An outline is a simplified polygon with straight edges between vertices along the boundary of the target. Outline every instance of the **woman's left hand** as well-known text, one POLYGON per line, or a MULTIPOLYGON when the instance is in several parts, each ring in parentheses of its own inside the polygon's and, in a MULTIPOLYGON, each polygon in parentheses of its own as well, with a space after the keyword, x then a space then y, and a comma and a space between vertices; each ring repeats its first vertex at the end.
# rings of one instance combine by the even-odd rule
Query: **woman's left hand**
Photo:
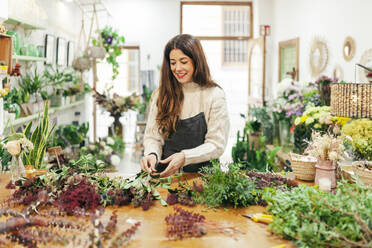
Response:
POLYGON ((177 169, 182 168, 185 163, 185 154, 182 152, 178 152, 180 153, 176 153, 163 160, 160 160, 159 163, 164 164, 170 163, 169 164, 165 170, 160 174, 160 177, 166 177, 174 174, 179 170, 177 169))

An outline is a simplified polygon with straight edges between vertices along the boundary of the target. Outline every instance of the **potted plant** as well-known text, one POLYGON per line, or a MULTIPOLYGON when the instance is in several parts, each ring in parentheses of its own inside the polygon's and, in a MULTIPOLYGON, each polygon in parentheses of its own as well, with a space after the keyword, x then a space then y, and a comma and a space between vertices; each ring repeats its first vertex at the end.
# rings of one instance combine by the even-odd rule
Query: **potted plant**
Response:
POLYGON ((336 176, 335 172, 337 164, 337 161, 343 160, 342 154, 344 153, 344 138, 341 136, 335 136, 328 133, 322 134, 314 131, 312 135, 312 141, 309 142, 309 146, 306 148, 305 153, 317 158, 315 179, 315 183, 317 186, 322 178, 329 180, 331 189, 336 188, 336 176))
POLYGON ((39 125, 31 133, 32 122, 28 123, 24 131, 24 136, 30 140, 35 146, 33 150, 27 154, 23 154, 22 159, 24 164, 29 165, 33 165, 33 168, 38 169, 42 169, 44 161, 44 155, 47 147, 47 143, 50 136, 55 126, 50 127, 49 114, 48 112, 49 108, 48 104, 46 102, 44 109, 43 118, 39 121, 39 125))
MULTIPOLYGON (((124 36, 120 36, 112 27, 105 27, 105 28, 101 30, 100 37, 98 38, 102 39, 103 46, 105 49, 108 55, 106 58, 107 62, 112 65, 112 69, 113 73, 112 77, 113 81, 117 76, 119 74, 118 67, 119 69, 119 64, 117 61, 117 57, 121 55, 122 53, 122 48, 124 44, 125 40, 124 36)), ((100 45, 100 41, 95 39, 91 42, 94 46, 98 46, 100 45)))
POLYGON ((113 126, 109 128, 109 135, 113 135, 114 133, 118 136, 123 137, 123 127, 120 121, 120 117, 128 110, 135 110, 138 106, 139 100, 139 96, 134 93, 131 95, 126 97, 120 96, 114 92, 113 96, 102 94, 94 90, 94 94, 95 100, 99 105, 109 112, 114 119, 113 126))

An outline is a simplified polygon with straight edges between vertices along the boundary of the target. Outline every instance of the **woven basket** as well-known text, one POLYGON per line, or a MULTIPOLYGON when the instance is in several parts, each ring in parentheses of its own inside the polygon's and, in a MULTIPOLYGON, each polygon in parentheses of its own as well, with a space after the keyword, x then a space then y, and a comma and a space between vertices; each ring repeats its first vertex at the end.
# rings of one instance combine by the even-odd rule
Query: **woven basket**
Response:
POLYGON ((357 161, 352 163, 354 172, 365 184, 372 185, 372 161, 357 161), (365 168, 368 167, 369 169, 365 168))
POLYGON ((307 159, 309 157, 301 155, 300 155, 293 153, 289 153, 290 157, 291 167, 297 179, 303 180, 306 181, 314 181, 315 177, 315 171, 316 159, 310 160, 307 159), (307 161, 304 161, 306 157, 307 161))
POLYGON ((372 84, 343 83, 337 83, 331 85, 331 114, 337 116, 349 117, 354 118, 372 118, 372 84))

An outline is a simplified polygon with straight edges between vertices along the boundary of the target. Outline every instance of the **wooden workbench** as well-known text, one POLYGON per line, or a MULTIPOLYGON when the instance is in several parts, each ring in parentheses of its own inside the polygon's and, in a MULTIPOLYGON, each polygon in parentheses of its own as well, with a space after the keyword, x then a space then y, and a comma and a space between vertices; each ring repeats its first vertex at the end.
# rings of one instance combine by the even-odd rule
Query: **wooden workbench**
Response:
MULTIPOLYGON (((118 231, 123 231, 130 225, 125 221, 129 218, 141 221, 141 225, 133 239, 128 245, 128 247, 149 247, 153 248, 160 247, 196 247, 200 248, 207 247, 240 247, 269 248, 277 245, 286 244, 286 247, 293 247, 289 242, 282 239, 269 233, 266 225, 254 222, 240 215, 243 213, 257 213, 265 211, 265 208, 260 206, 253 206, 242 209, 230 209, 227 211, 223 209, 214 210, 210 209, 208 210, 205 206, 199 205, 192 207, 181 206, 182 208, 196 212, 205 216, 207 220, 230 226, 234 226, 246 233, 235 236, 236 239, 219 233, 208 232, 205 236, 198 238, 194 238, 176 241, 169 241, 165 236, 166 227, 164 217, 173 212, 173 206, 163 207, 159 201, 155 201, 155 203, 148 211, 143 211, 142 208, 135 208, 131 205, 122 207, 107 207, 104 216, 108 218, 111 214, 113 210, 118 210, 118 231)), ((3 199, 10 195, 10 191, 4 188, 9 181, 7 174, 0 174, 0 198, 3 199)), ((166 199, 167 193, 166 189, 157 189, 164 199, 166 199)), ((196 175, 188 175, 187 180, 191 182, 196 179, 196 175)), ((73 219, 77 217, 70 217, 73 219)))

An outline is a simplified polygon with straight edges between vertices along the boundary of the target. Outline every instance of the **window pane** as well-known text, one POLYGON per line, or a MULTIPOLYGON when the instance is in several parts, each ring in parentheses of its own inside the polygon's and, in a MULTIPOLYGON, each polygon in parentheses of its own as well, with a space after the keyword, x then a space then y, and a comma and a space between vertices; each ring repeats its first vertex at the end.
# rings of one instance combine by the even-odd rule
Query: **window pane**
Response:
POLYGON ((234 6, 212 5, 183 5, 182 28, 182 32, 197 36, 250 36, 250 6, 234 6))

